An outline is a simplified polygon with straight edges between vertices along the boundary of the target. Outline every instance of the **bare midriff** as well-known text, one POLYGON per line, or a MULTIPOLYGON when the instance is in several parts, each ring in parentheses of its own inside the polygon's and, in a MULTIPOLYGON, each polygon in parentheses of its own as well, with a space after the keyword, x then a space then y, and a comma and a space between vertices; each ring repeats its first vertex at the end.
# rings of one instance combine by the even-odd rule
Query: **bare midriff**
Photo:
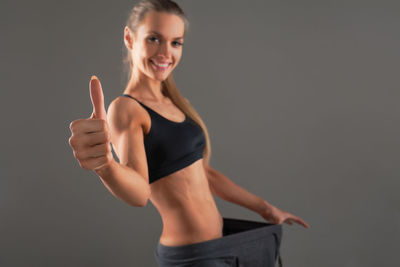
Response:
POLYGON ((157 209, 162 217, 163 229, 160 239, 160 243, 167 246, 176 246, 190 244, 209 240, 222 237, 222 231, 223 221, 215 202, 211 192, 203 163, 203 159, 200 159, 188 166, 176 172, 162 178, 150 184, 151 190, 150 200, 157 209))
MULTIPOLYGON (((151 191, 150 200, 162 217, 163 230, 159 240, 161 244, 168 246, 176 246, 190 244, 209 240, 222 237, 223 220, 218 210, 211 192, 209 183, 203 161, 203 157, 189 165, 171 174, 161 178, 150 184, 151 191)), ((185 115, 182 111, 179 119, 166 114, 177 114, 178 109, 169 99, 168 104, 163 104, 162 112, 162 116, 178 122, 183 120, 185 115)), ((149 133, 151 126, 151 118, 147 111, 142 107, 141 111, 134 112, 142 112, 143 118, 142 126, 144 135, 149 133)), ((160 112, 160 107, 156 108, 149 104, 142 102, 157 112, 160 112)), ((129 94, 129 91, 124 92, 129 94)), ((132 97, 135 94, 131 93, 132 97)))

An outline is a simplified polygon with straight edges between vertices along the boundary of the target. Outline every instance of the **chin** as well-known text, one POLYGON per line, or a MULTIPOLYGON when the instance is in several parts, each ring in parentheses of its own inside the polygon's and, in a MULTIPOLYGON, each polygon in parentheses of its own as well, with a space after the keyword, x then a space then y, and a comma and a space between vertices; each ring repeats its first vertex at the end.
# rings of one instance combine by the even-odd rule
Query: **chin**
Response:
POLYGON ((167 78, 168 77, 163 78, 157 77, 153 77, 153 81, 154 80, 161 82, 165 81, 167 78))
POLYGON ((170 73, 161 75, 155 75, 154 78, 155 79, 159 81, 165 81, 171 73, 170 71, 170 73))

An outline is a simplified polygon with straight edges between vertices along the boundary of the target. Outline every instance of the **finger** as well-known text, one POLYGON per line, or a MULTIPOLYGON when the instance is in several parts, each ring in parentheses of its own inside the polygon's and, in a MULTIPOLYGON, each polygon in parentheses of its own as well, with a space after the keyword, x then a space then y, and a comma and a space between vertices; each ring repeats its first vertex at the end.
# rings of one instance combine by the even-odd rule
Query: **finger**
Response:
POLYGON ((106 124, 104 120, 98 119, 78 119, 80 120, 73 121, 70 125, 70 129, 74 134, 89 133, 104 131, 108 129, 106 124))
POLYGON ((294 217, 293 220, 298 223, 302 225, 307 228, 310 228, 310 226, 304 221, 300 218, 298 217, 294 217))
POLYGON ((294 224, 293 223, 291 220, 292 219, 287 219, 286 223, 290 225, 294 224))
POLYGON ((100 81, 99 80, 94 74, 91 78, 89 85, 90 87, 90 95, 93 108, 93 112, 92 113, 91 118, 97 118, 106 120, 106 111, 104 105, 104 97, 100 81))
POLYGON ((84 135, 86 145, 91 147, 99 144, 108 143, 110 140, 110 133, 105 131, 100 131, 102 132, 94 132, 87 135, 84 135))
POLYGON ((96 158, 107 155, 110 151, 111 150, 109 144, 107 143, 102 143, 104 144, 99 144, 91 147, 88 149, 87 150, 87 158, 96 158))

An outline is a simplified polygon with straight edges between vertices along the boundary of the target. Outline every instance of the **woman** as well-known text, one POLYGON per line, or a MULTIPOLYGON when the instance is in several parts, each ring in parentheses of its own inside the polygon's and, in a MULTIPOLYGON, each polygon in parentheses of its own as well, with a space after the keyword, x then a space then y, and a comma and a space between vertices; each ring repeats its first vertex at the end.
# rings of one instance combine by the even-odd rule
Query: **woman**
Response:
POLYGON ((94 109, 90 118, 73 121, 70 126, 72 134, 69 140, 75 156, 82 168, 95 171, 107 188, 113 195, 131 205, 145 207, 149 198, 161 215, 163 223, 163 229, 155 255, 160 266, 240 266, 269 266, 274 263, 279 244, 270 237, 274 234, 280 240, 280 228, 273 228, 271 224, 226 218, 222 218, 213 199, 212 193, 224 199, 243 206, 256 212, 277 227, 284 222, 291 225, 295 222, 309 228, 308 224, 297 216, 281 210, 259 197, 252 194, 235 184, 221 173, 209 166, 211 150, 208 132, 205 124, 186 98, 182 96, 176 87, 171 73, 181 59, 185 34, 188 27, 188 22, 183 12, 175 2, 167 0, 145 0, 137 4, 132 10, 124 30, 124 41, 127 51, 127 62, 129 62, 129 80, 122 96, 113 100, 106 113, 104 106, 103 95, 100 82, 94 75, 90 82, 90 94, 94 109), (275 247, 276 251, 269 255, 262 243, 275 247), (246 243, 254 248, 252 253, 240 246, 246 243), (120 162, 114 160, 110 146, 110 141, 120 162))

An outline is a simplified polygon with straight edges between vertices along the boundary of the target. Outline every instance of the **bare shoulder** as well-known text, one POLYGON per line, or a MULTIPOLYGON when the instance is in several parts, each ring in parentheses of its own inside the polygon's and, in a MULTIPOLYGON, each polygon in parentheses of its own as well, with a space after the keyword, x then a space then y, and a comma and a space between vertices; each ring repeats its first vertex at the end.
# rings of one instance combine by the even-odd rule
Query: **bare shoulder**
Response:
POLYGON ((107 112, 107 119, 108 123, 112 125, 115 130, 119 131, 131 127, 133 122, 139 126, 143 124, 143 117, 142 108, 139 103, 125 97, 117 97, 112 101, 108 107, 107 112))

